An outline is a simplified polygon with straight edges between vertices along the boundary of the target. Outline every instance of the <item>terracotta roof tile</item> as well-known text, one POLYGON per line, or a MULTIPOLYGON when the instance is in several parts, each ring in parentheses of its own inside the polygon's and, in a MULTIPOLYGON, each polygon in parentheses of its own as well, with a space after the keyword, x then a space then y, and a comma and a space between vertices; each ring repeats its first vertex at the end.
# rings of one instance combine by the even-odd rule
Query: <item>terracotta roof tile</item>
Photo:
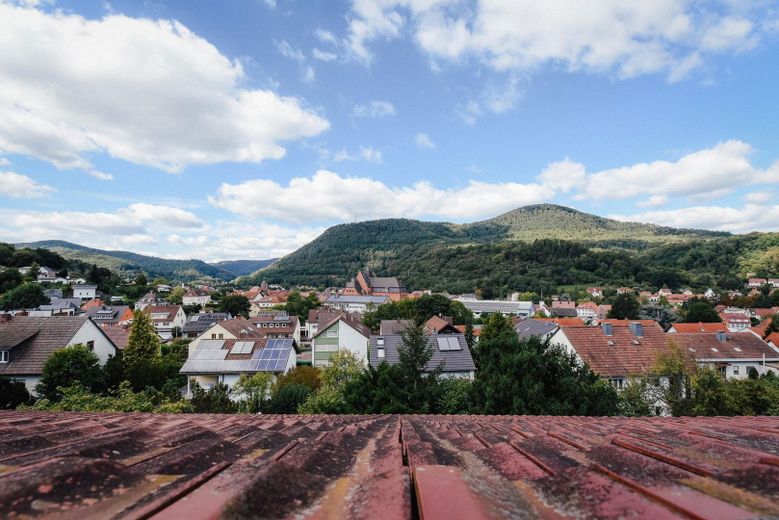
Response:
POLYGON ((705 323, 699 322, 697 323, 674 323, 672 326, 677 333, 713 333, 719 331, 726 332, 728 331, 727 326, 723 323, 705 323))
POLYGON ((765 354, 767 361, 779 361, 779 351, 774 350, 765 342, 751 332, 708 334, 677 334, 673 335, 677 344, 689 349, 693 356, 698 360, 721 359, 761 359, 765 354))
POLYGON ((0 517, 55 516, 66 514, 75 518, 289 518, 293 517, 378 518, 734 518, 779 516, 775 485, 779 480, 778 417, 667 418, 480 416, 335 416, 119 414, 56 413, 2 411, 0 415, 1 456, 0 517))

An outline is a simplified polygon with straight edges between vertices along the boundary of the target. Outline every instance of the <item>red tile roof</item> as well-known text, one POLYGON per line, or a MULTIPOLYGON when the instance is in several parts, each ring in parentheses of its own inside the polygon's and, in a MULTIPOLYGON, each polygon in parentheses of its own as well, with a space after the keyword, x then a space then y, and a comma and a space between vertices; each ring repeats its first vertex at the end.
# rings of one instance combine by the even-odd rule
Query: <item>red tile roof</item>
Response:
POLYGON ((779 332, 775 332, 771 334, 765 339, 766 342, 771 343, 776 347, 779 348, 779 332))
POLYGON ((728 331, 727 326, 723 323, 705 323, 699 322, 697 323, 674 323, 672 326, 677 333, 713 333, 719 331, 726 332, 728 331))
POLYGON ((764 354, 768 361, 779 361, 779 351, 774 350, 761 339, 747 330, 746 332, 719 334, 719 338, 725 341, 718 340, 718 334, 673 334, 674 341, 679 345, 687 349, 698 360, 729 359, 754 359, 761 360, 764 354))
POLYGON ((146 307, 145 311, 149 313, 151 317, 151 321, 156 322, 168 322, 173 320, 181 307, 182 306, 176 305, 151 305, 146 307), (156 318, 152 317, 156 314, 166 314, 166 317, 156 318))
POLYGON ((561 330, 557 334, 564 334, 582 360, 588 364, 595 372, 603 377, 623 377, 648 373, 652 370, 659 355, 667 349, 669 338, 655 321, 648 320, 631 322, 641 324, 643 335, 638 338, 630 328, 627 322, 619 320, 603 320, 612 325, 612 336, 607 336, 603 327, 561 326, 561 330))
POLYGON ((383 518, 698 518, 778 517, 776 493, 779 474, 778 417, 647 418, 486 416, 334 416, 119 414, 55 413, 0 411, 0 462, 4 470, 0 478, 0 517, 66 514, 75 518, 288 518, 292 517, 383 518))

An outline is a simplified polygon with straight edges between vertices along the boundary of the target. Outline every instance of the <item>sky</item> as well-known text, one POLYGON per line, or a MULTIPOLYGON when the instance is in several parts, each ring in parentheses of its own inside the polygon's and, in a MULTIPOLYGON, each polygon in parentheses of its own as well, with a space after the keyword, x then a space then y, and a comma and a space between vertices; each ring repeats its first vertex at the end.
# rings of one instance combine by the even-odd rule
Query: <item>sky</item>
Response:
POLYGON ((216 260, 272 258, 288 254, 337 223, 392 217, 463 223, 484 220, 525 204, 556 203, 615 219, 736 232, 779 231, 779 0, 655 0, 651 2, 534 0, 327 0, 134 1, 0 0, 0 240, 14 242, 59 239, 99 248, 127 250, 164 257, 216 260))

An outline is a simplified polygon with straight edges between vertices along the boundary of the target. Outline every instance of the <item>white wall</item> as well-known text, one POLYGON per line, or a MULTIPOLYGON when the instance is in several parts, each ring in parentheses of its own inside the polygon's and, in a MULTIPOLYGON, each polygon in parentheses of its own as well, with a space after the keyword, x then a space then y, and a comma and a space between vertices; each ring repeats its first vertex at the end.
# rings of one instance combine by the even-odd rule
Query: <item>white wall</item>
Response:
POLYGON ((94 341, 94 352, 100 360, 101 364, 105 364, 109 357, 116 355, 116 350, 113 344, 96 325, 91 320, 87 320, 84 324, 74 336, 68 344, 68 346, 81 343, 86 344, 90 341, 94 341))
POLYGON ((353 353, 357 358, 362 360, 367 366, 368 360, 368 338, 367 338, 343 321, 341 321, 339 325, 339 351, 347 350, 353 353))

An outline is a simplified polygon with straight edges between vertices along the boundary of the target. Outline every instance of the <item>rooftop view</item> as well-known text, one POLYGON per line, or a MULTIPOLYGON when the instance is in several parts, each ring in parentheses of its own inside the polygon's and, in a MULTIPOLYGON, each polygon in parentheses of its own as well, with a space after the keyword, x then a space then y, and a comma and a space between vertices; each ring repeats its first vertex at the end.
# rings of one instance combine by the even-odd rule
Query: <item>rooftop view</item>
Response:
POLYGON ((779 517, 779 105, 779 4, 774 0, 717 1, 579 2, 528 0, 248 0, 225 2, 151 1, 0 0, 0 517, 113 518, 716 518, 779 517))

